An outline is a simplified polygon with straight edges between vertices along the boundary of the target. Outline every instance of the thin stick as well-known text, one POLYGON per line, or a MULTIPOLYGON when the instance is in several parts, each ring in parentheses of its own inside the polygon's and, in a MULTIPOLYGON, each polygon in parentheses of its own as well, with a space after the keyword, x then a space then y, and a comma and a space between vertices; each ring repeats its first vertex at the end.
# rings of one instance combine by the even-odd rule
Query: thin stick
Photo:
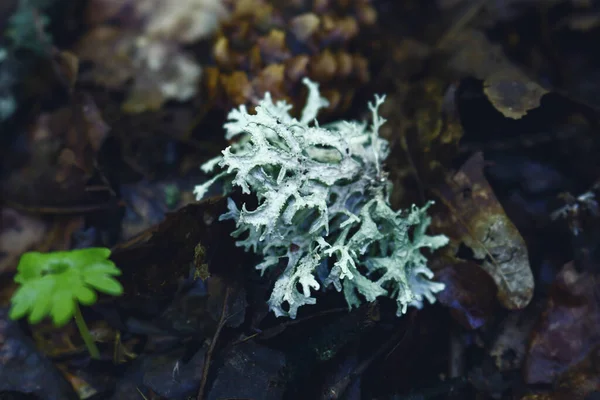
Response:
POLYGON ((197 400, 203 400, 205 388, 207 383, 209 368, 216 345, 216 343, 221 331, 224 326, 227 319, 227 310, 228 300, 230 292, 230 288, 231 287, 227 286, 224 297, 223 306, 219 321, 215 332, 212 339, 208 350, 205 357, 202 376, 197 396, 197 400))

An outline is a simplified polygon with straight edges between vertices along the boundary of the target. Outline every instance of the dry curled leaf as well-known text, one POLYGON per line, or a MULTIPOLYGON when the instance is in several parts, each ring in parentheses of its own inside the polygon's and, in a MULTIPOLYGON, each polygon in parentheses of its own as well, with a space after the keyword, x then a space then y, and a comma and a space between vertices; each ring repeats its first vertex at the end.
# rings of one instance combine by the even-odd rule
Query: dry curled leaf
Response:
POLYGON ((506 58, 500 46, 491 44, 482 32, 472 30, 468 30, 456 36, 449 47, 456 50, 450 62, 453 68, 464 75, 475 77, 484 81, 484 92, 494 107, 506 117, 514 119, 519 119, 526 115, 528 111, 539 107, 541 97, 549 92, 536 82, 531 79, 520 69, 506 58))
POLYGON ((452 241, 445 249, 453 256, 470 259, 478 263, 494 280, 498 289, 498 300, 507 309, 523 309, 530 301, 533 295, 534 283, 532 272, 529 263, 527 247, 519 232, 509 219, 494 194, 483 173, 483 154, 477 153, 469 159, 455 175, 448 177, 446 184, 440 187, 437 191, 442 203, 447 207, 447 214, 441 212, 434 216, 434 225, 438 232, 444 232, 452 241))

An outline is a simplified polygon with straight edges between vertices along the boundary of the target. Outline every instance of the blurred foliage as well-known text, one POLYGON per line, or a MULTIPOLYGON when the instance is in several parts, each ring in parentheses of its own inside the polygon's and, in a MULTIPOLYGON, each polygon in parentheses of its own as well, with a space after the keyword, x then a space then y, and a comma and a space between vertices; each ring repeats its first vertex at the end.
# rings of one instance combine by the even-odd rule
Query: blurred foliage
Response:
POLYGON ((52 43, 52 39, 46 29, 50 21, 48 16, 43 14, 44 9, 51 6, 56 0, 19 0, 17 8, 9 18, 8 26, 4 34, 10 41, 10 47, 17 50, 27 49, 37 53, 43 52, 52 43))
POLYGON ((52 38, 47 31, 47 27, 50 21, 49 17, 43 11, 60 0, 19 0, 8 18, 5 28, 0 37, 0 123, 12 116, 17 107, 17 100, 18 96, 15 92, 15 87, 21 79, 27 72, 33 58, 47 52, 52 43, 52 38))

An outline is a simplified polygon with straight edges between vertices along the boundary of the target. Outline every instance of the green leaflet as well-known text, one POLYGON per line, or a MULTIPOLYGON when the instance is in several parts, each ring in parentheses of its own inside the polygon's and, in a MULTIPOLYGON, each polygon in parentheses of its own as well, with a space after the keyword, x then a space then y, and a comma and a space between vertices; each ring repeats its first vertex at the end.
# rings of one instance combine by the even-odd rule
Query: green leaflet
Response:
POLYGON ((86 305, 92 305, 97 301, 96 290, 111 295, 119 295, 123 293, 123 286, 113 277, 120 275, 121 271, 109 260, 110 250, 105 248, 89 248, 67 251, 61 251, 48 253, 30 252, 26 253, 21 257, 14 280, 21 285, 11 299, 12 306, 10 312, 10 319, 18 319, 28 315, 29 322, 34 324, 39 322, 47 316, 51 317, 55 325, 60 326, 70 321, 74 314, 76 302, 86 305))

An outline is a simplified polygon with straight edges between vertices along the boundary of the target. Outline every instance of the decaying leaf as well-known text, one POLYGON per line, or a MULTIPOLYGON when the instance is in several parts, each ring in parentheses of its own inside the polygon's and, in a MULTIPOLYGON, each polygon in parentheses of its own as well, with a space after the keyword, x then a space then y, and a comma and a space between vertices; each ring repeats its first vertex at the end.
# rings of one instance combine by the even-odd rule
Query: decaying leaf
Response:
POLYGON ((440 303, 449 308, 453 317, 467 329, 476 329, 481 327, 492 317, 497 306, 496 297, 497 289, 494 281, 476 262, 445 257, 434 260, 433 269, 436 269, 436 279, 446 285, 446 289, 438 294, 437 298, 440 303), (440 270, 435 267, 440 264, 444 265, 440 270))
POLYGON ((540 310, 537 304, 532 304, 524 310, 520 312, 509 313, 500 326, 498 335, 492 344, 490 349, 490 353, 498 370, 503 372, 510 371, 521 370, 526 358, 531 333, 535 325, 537 316, 540 310))
POLYGON ((494 280, 498 288, 498 300, 507 309, 523 309, 532 298, 534 285, 533 275, 529 263, 527 247, 523 239, 504 211, 493 192, 483 173, 483 155, 476 152, 455 175, 448 178, 445 185, 436 190, 442 202, 447 209, 447 213, 434 214, 434 224, 437 230, 447 235, 452 240, 445 250, 457 257, 469 258, 476 261, 494 280))
POLYGON ((233 242, 228 240, 230 226, 226 223, 217 223, 218 218, 226 209, 224 199, 210 199, 201 203, 190 204, 166 216, 165 220, 115 248, 111 257, 123 271, 121 281, 125 288, 125 296, 130 296, 134 299, 149 299, 158 300, 172 297, 183 280, 194 276, 196 265, 205 263, 209 264, 211 276, 214 272, 213 268, 217 268, 220 276, 229 277, 236 264, 232 261, 242 250, 231 249, 233 242), (196 247, 200 244, 205 248, 201 260, 197 256, 196 247))
POLYGON ((99 112, 91 98, 84 93, 77 93, 72 96, 72 104, 59 108, 53 112, 41 113, 33 123, 28 134, 25 153, 16 152, 11 153, 9 163, 13 167, 10 174, 0 182, 5 199, 11 203, 27 208, 36 208, 36 211, 52 213, 58 210, 67 211, 77 209, 81 211, 86 208, 101 208, 106 202, 111 193, 109 188, 104 186, 94 187, 94 190, 88 190, 87 183, 97 171, 96 164, 96 156, 108 133, 109 129, 102 119, 99 112))
POLYGON ((525 367, 525 379, 528 384, 551 383, 559 376, 580 360, 588 355, 594 348, 600 344, 600 312, 594 291, 597 290, 596 281, 587 271, 578 271, 573 263, 567 263, 558 275, 551 289, 550 298, 532 336, 525 367))
POLYGON ((527 79, 524 75, 513 69, 492 74, 484 81, 484 92, 493 105, 497 109, 506 117, 514 119, 522 118, 529 110, 534 109, 540 106, 540 99, 548 91, 536 83, 527 79))
POLYGON ((514 119, 519 119, 526 115, 528 111, 539 107, 541 97, 549 91, 531 79, 520 69, 506 58, 500 46, 491 44, 483 33, 475 30, 466 30, 455 37, 449 46, 455 51, 451 60, 451 65, 454 69, 463 74, 484 80, 484 92, 494 107, 506 117, 514 119))
POLYGON ((598 364, 600 361, 600 347, 596 347, 583 360, 574 365, 566 372, 561 375, 557 380, 552 391, 536 394, 532 394, 522 397, 521 400, 594 400, 600 391, 600 377, 598 374, 598 364))
MULTIPOLYGON (((387 68, 387 73, 394 77, 395 89, 384 105, 383 114, 389 121, 382 128, 382 133, 394 144, 388 166, 394 185, 393 200, 396 205, 409 201, 416 202, 431 198, 430 188, 441 187, 451 191, 438 204, 459 202, 451 206, 457 209, 442 211, 440 207, 433 212, 434 218, 444 225, 438 232, 448 235, 454 241, 451 246, 441 251, 444 255, 435 260, 432 266, 437 278, 446 284, 446 290, 437 296, 441 303, 449 307, 454 318, 469 330, 479 328, 493 317, 497 306, 496 296, 505 299, 503 305, 512 308, 524 307, 532 296, 533 280, 529 267, 524 243, 506 216, 495 198, 490 198, 489 203, 498 209, 484 209, 476 198, 469 202, 464 198, 461 190, 448 174, 454 159, 459 155, 459 142, 463 134, 463 128, 458 111, 456 79, 465 74, 447 69, 446 64, 434 67, 427 78, 416 81, 405 71, 419 71, 428 66, 423 60, 431 56, 432 49, 421 42, 403 40, 392 45, 393 60, 387 68), (512 264, 503 252, 505 242, 495 245, 491 243, 479 244, 477 240, 489 239, 488 231, 496 229, 494 240, 517 240, 512 245, 516 252, 524 254, 523 259, 512 264), (504 282, 503 272, 511 268, 519 269, 523 264, 526 288, 521 288, 525 293, 519 293, 520 289, 511 287, 516 277, 504 282), (481 250, 476 258, 465 257, 462 253, 457 255, 459 248, 475 246, 481 250), (452 213, 474 213, 479 210, 479 215, 465 215, 465 228, 458 227, 456 218, 451 217, 452 213), (464 244, 462 236, 469 234, 468 227, 476 222, 478 230, 469 244, 464 244), (496 257, 501 256, 500 267, 492 267, 493 263, 485 252, 488 247, 493 247, 496 257), (494 222, 502 222, 508 225, 496 228, 494 222), (487 211, 492 218, 499 217, 496 221, 486 219, 487 211), (510 235, 508 239, 504 239, 505 232, 510 235)), ((494 196, 480 171, 474 190, 479 190, 483 197, 494 196)))

